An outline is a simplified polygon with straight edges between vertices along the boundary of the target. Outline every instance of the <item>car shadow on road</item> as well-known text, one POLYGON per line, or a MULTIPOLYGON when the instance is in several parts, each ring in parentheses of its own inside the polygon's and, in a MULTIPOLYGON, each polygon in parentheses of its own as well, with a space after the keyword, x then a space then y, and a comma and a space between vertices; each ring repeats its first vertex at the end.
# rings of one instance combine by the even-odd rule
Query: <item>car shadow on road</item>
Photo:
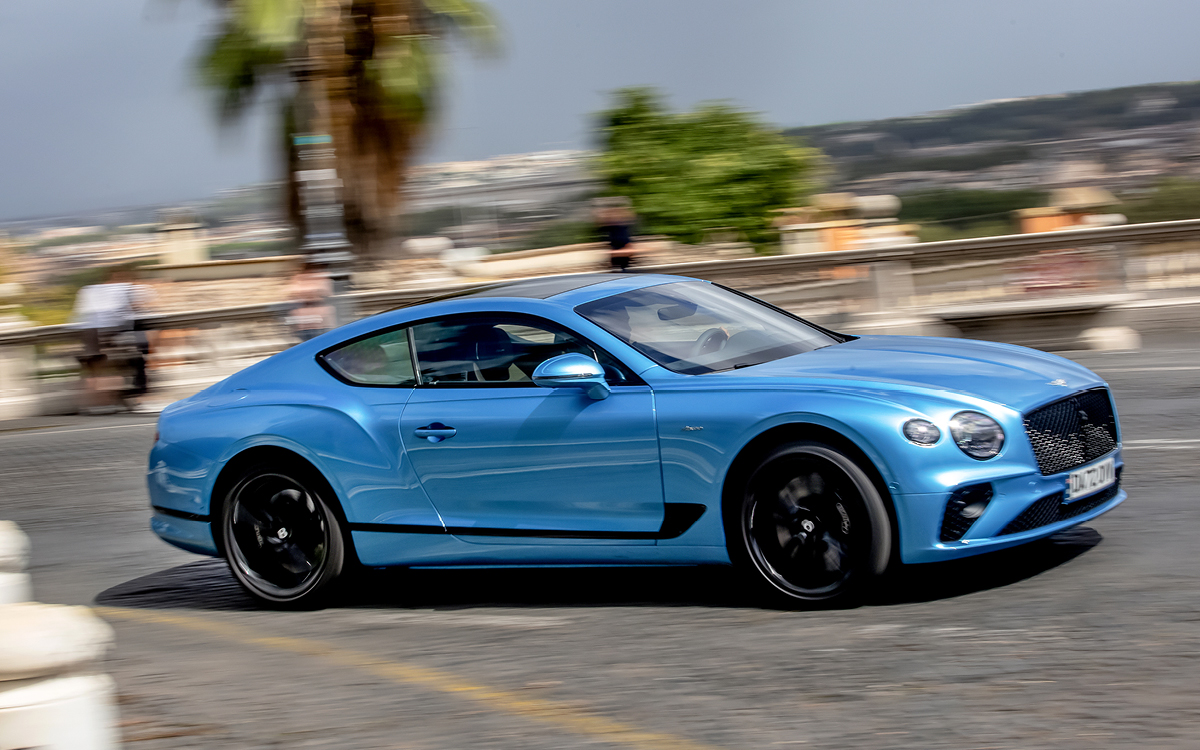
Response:
MULTIPOLYGON (((638 568, 605 567, 369 571, 359 575, 329 606, 338 608, 463 609, 480 607, 613 606, 704 606, 718 608, 759 608, 773 606, 754 593, 728 567, 638 568)), ((1087 552, 1102 541, 1102 535, 1089 527, 1078 527, 1032 544, 957 561, 908 566, 888 575, 859 605, 879 606, 950 599, 1006 586, 1041 575, 1087 552)), ((208 559, 149 574, 105 590, 95 598, 98 605, 130 608, 247 611, 261 608, 236 582, 223 561, 208 559)))

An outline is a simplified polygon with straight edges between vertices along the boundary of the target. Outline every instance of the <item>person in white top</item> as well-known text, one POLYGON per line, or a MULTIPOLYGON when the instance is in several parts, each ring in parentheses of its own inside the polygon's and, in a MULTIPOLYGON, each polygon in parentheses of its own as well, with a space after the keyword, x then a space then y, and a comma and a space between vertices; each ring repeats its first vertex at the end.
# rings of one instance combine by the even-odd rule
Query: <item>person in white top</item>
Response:
POLYGON ((334 323, 334 309, 330 302, 333 292, 332 281, 311 258, 306 260, 302 269, 292 278, 287 291, 289 300, 294 306, 287 319, 297 337, 302 341, 306 341, 332 328, 334 323))
POLYGON ((112 406, 129 405, 129 400, 142 396, 147 391, 146 358, 149 348, 145 332, 136 330, 138 312, 152 300, 153 294, 148 288, 134 283, 133 273, 123 266, 111 269, 106 283, 85 286, 77 292, 71 325, 80 332, 83 348, 79 359, 83 368, 84 390, 84 410, 89 412, 112 406), (132 381, 128 386, 112 388, 110 381, 123 380, 127 373, 132 381))

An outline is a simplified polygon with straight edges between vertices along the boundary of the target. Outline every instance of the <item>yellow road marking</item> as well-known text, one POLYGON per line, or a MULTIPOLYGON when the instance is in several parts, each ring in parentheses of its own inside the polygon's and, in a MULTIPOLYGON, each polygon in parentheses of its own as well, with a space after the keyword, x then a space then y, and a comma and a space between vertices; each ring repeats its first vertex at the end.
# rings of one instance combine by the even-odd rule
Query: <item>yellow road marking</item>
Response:
POLYGON ((284 636, 262 636, 245 627, 203 617, 102 606, 94 609, 102 617, 147 623, 164 624, 218 636, 241 643, 315 657, 342 666, 351 667, 395 683, 419 686, 437 692, 464 697, 497 711, 527 718, 562 728, 574 733, 628 746, 658 750, 715 750, 708 746, 669 734, 650 732, 558 702, 521 696, 511 691, 468 682, 451 672, 383 659, 363 652, 342 648, 317 640, 284 636))

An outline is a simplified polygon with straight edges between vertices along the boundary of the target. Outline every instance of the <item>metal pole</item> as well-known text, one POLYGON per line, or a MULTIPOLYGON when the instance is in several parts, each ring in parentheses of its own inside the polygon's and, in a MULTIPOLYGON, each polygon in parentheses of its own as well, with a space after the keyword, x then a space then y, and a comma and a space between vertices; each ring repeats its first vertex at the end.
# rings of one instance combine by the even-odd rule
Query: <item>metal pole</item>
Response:
MULTIPOLYGON (((314 44, 325 44, 326 40, 309 36, 297 73, 299 81, 298 132, 293 135, 293 147, 297 149, 299 165, 295 176, 299 189, 304 225, 304 235, 299 250, 322 267, 332 283, 335 325, 339 326, 349 322, 356 317, 348 298, 354 256, 344 228, 341 194, 342 181, 338 178, 336 157, 328 114, 323 76, 329 74, 313 49, 314 44)), ((316 20, 321 26, 332 25, 335 33, 340 3, 333 2, 320 9, 324 14, 316 20)))

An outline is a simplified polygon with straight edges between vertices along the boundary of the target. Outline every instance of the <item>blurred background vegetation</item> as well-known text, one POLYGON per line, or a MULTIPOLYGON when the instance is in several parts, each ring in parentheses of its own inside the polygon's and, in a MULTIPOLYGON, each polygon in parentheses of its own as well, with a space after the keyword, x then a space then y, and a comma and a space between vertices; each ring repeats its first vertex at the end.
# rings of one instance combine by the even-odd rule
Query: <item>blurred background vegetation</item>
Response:
POLYGON ((615 92, 613 106, 599 115, 600 150, 595 166, 608 194, 629 197, 638 216, 638 234, 664 235, 686 244, 698 244, 712 231, 732 232, 761 249, 778 241, 771 227, 771 210, 797 205, 816 189, 822 160, 817 150, 797 145, 753 115, 722 103, 705 104, 690 112, 670 112, 657 92, 649 88, 630 88, 615 92))
POLYGON ((265 94, 270 94, 279 112, 281 165, 289 219, 300 237, 304 234, 296 172, 302 168, 293 146, 293 134, 330 134, 335 154, 346 233, 360 261, 371 262, 383 258, 395 237, 395 218, 410 164, 437 108, 444 77, 445 42, 452 37, 465 41, 471 49, 491 54, 498 49, 495 27, 487 7, 474 0, 354 0, 348 3, 325 0, 214 0, 223 10, 221 25, 197 64, 202 81, 216 92, 218 111, 224 123, 238 120, 265 94))

